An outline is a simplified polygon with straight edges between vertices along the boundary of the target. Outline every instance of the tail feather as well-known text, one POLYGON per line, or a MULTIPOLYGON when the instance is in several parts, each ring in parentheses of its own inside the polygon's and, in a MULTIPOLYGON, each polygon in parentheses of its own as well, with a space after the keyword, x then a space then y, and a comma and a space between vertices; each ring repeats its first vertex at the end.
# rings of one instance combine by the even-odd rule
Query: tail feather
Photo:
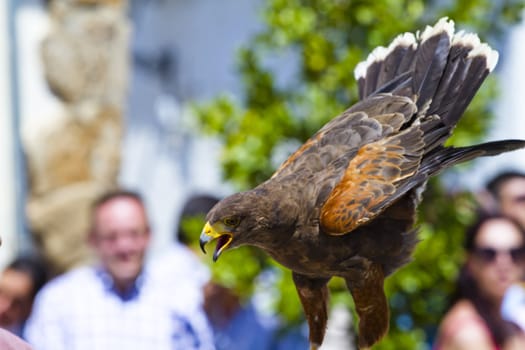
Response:
POLYGON ((399 37, 389 47, 390 52, 386 57, 382 65, 380 73, 378 77, 378 85, 371 90, 373 91, 368 91, 368 94, 372 94, 377 87, 384 85, 393 80, 398 76, 400 76, 409 71, 413 64, 414 58, 416 51, 416 40, 414 36, 410 34, 406 34, 399 37))
MULTIPOLYGON (((440 115, 445 125, 454 127, 458 121, 479 88, 489 73, 486 57, 475 57, 470 60, 464 60, 465 54, 456 59, 449 61, 443 80, 435 94, 430 107, 427 113, 440 115)), ((463 48, 459 48, 458 51, 465 53, 463 48)))
POLYGON ((489 73, 486 60, 484 57, 474 57, 470 63, 467 74, 466 72, 466 78, 462 81, 461 88, 456 98, 456 102, 452 108, 448 113, 441 113, 438 108, 437 114, 442 115, 444 122, 448 125, 455 126, 485 79, 489 73))
POLYGON ((481 43, 476 34, 460 32, 454 33, 454 22, 443 17, 432 27, 427 27, 420 36, 406 33, 399 36, 387 47, 378 47, 370 54, 366 61, 359 63, 355 70, 355 75, 358 82, 361 99, 380 92, 406 96, 415 100, 419 112, 411 122, 425 115, 437 115, 447 128, 445 135, 454 127, 484 80, 497 63, 498 54, 485 43, 481 43))
POLYGON ((425 105, 430 103, 440 84, 448 58, 450 47, 451 38, 453 31, 454 24, 443 19, 433 27, 428 27, 421 36, 422 41, 419 46, 416 57, 412 83, 413 87, 413 93, 417 99, 416 103, 419 110, 423 109, 425 105))
MULTIPOLYGON (((438 114, 442 116, 447 116, 455 103, 463 85, 467 71, 465 68, 466 63, 462 58, 468 54, 469 47, 457 45, 453 45, 450 50, 449 57, 439 88, 434 95, 431 105, 428 111, 429 114, 438 114)), ((446 120, 448 118, 442 117, 446 120)))
POLYGON ((384 92, 390 92, 397 86, 396 81, 400 81, 399 77, 410 70, 413 66, 417 45, 415 36, 411 33, 406 33, 396 37, 388 48, 382 47, 378 47, 371 52, 366 61, 359 63, 355 69, 355 75, 358 83, 359 95, 361 100, 377 92, 381 89, 384 92), (383 88, 388 84, 390 89, 383 88))
MULTIPOLYGON (((365 81, 365 86, 364 88, 367 95, 369 95, 373 93, 376 89, 376 87, 380 86, 380 81, 379 83, 378 79, 380 72, 384 65, 380 62, 379 61, 375 61, 370 65, 368 70, 367 73, 367 78, 365 81)), ((379 55, 380 50, 375 50, 379 55)))

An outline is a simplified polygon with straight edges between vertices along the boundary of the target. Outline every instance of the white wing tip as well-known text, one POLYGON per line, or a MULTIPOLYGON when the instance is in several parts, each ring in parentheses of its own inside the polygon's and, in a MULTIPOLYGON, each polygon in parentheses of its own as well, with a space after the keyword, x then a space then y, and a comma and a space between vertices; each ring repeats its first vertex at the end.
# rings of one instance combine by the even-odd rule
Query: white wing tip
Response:
POLYGON ((363 61, 359 63, 358 63, 354 70, 354 76, 356 80, 358 80, 365 77, 368 67, 367 61, 363 61))
POLYGON ((488 69, 492 71, 495 67, 498 61, 499 54, 486 43, 481 43, 477 34, 473 33, 468 33, 461 31, 454 33, 455 29, 455 22, 447 17, 443 17, 433 26, 428 26, 420 33, 419 31, 415 34, 408 32, 398 35, 387 48, 381 46, 374 49, 369 55, 366 60, 359 63, 354 70, 354 75, 357 80, 366 77, 367 69, 375 62, 379 62, 383 60, 396 48, 401 46, 406 47, 411 47, 416 48, 418 45, 418 41, 423 42, 434 36, 445 32, 451 40, 452 45, 460 45, 471 46, 472 50, 469 52, 468 57, 481 56, 486 57, 488 69))
POLYGON ((490 47, 487 43, 482 43, 479 38, 477 34, 473 33, 468 33, 461 31, 454 35, 452 42, 452 45, 458 45, 467 46, 472 48, 469 52, 467 57, 470 58, 474 57, 479 56, 485 57, 487 62, 487 67, 490 72, 492 72, 496 65, 498 61, 499 57, 499 53, 495 50, 490 47))
POLYGON ((401 46, 408 47, 412 46, 415 48, 417 45, 416 39, 413 33, 408 32, 396 36, 389 46, 386 48, 382 46, 376 47, 368 56, 366 60, 359 63, 356 67, 354 71, 354 75, 357 80, 365 76, 368 69, 374 62, 378 62, 382 61, 396 48, 401 46))
POLYGON ((354 70, 354 75, 357 81, 358 80, 363 77, 365 77, 369 66, 371 66, 374 62, 378 62, 384 60, 387 54, 388 49, 382 46, 378 46, 368 56, 366 60, 359 63, 354 70))
POLYGON ((484 43, 481 44, 475 47, 469 52, 468 57, 472 57, 479 56, 485 57, 485 58, 487 62, 487 67, 489 71, 491 73, 497 64, 499 57, 499 53, 495 50, 492 49, 488 44, 484 43))
POLYGON ((450 38, 452 38, 454 34, 454 30, 455 24, 453 20, 448 19, 448 17, 443 17, 433 26, 427 26, 420 35, 418 31, 418 36, 422 42, 434 36, 443 32, 447 33, 450 38))

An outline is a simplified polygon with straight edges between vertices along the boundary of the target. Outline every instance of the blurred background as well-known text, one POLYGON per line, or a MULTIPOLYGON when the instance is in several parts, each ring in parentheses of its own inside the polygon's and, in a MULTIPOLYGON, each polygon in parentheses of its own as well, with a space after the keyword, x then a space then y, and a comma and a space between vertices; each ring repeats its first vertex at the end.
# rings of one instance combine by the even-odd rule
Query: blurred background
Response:
MULTIPOLYGON (((476 32, 501 53, 498 67, 485 83, 450 141, 457 146, 485 140, 525 137, 524 61, 525 23, 522 18, 525 1, 437 1, 220 0, 9 0, 0 2, 0 161, 0 218, 2 223, 0 261, 2 267, 20 252, 40 251, 58 274, 91 259, 84 243, 90 201, 109 188, 119 185, 142 192, 146 200, 155 231, 151 255, 162 251, 174 238, 177 217, 186 198, 196 194, 209 194, 219 197, 254 186, 270 176, 273 170, 318 128, 358 99, 352 68, 376 46, 388 44, 398 33, 418 30, 446 15, 456 21, 456 28, 476 32)), ((377 349, 421 349, 430 344, 450 294, 461 256, 462 231, 472 218, 476 204, 474 197, 489 177, 504 169, 525 170, 525 155, 523 151, 474 162, 447 172, 430 184, 420 211, 422 230, 415 261, 388 279, 386 287, 392 310, 391 332, 377 349)), ((254 292, 254 279, 269 292, 258 302, 293 324, 302 322, 300 306, 288 272, 281 269, 260 253, 248 247, 224 255, 220 271, 214 269, 214 277, 249 299, 254 292)), ((352 302, 341 281, 333 279, 331 303, 346 311, 335 316, 351 329, 349 318, 352 302)), ((194 224, 195 242, 200 232, 200 222, 194 224)))

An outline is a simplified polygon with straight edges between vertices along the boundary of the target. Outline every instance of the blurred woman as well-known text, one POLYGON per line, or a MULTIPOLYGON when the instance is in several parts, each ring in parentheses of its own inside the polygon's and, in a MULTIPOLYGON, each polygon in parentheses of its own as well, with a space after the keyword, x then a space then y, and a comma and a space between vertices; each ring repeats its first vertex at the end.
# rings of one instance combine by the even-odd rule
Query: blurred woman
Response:
POLYGON ((47 280, 47 271, 42 261, 36 257, 30 256, 21 256, 12 261, 0 274, 0 327, 21 337, 25 323, 31 312, 34 299, 37 293, 47 280))
POLYGON ((465 247, 467 254, 466 261, 461 269, 457 284, 457 289, 452 306, 445 316, 441 324, 436 345, 436 350, 471 349, 481 350, 510 349, 525 349, 525 337, 521 330, 510 322, 503 320, 500 311, 503 295, 508 287, 525 277, 525 231, 512 219, 498 215, 496 216, 482 216, 466 233, 465 247))

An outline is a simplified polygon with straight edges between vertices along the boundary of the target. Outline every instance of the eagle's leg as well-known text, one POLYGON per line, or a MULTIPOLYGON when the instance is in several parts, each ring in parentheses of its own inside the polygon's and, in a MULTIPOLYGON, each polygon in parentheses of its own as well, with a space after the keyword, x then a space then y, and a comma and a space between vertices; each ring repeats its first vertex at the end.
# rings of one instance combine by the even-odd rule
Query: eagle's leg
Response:
POLYGON ((367 349, 377 342, 387 333, 389 326, 389 309, 383 287, 384 277, 383 268, 378 264, 372 263, 362 272, 360 280, 346 278, 346 283, 353 297, 356 309, 359 316, 359 349, 367 349))
POLYGON ((316 350, 322 344, 325 334, 327 319, 327 306, 328 292, 327 283, 330 278, 312 278, 293 272, 292 276, 308 322, 309 328, 309 334, 310 350, 316 350))

